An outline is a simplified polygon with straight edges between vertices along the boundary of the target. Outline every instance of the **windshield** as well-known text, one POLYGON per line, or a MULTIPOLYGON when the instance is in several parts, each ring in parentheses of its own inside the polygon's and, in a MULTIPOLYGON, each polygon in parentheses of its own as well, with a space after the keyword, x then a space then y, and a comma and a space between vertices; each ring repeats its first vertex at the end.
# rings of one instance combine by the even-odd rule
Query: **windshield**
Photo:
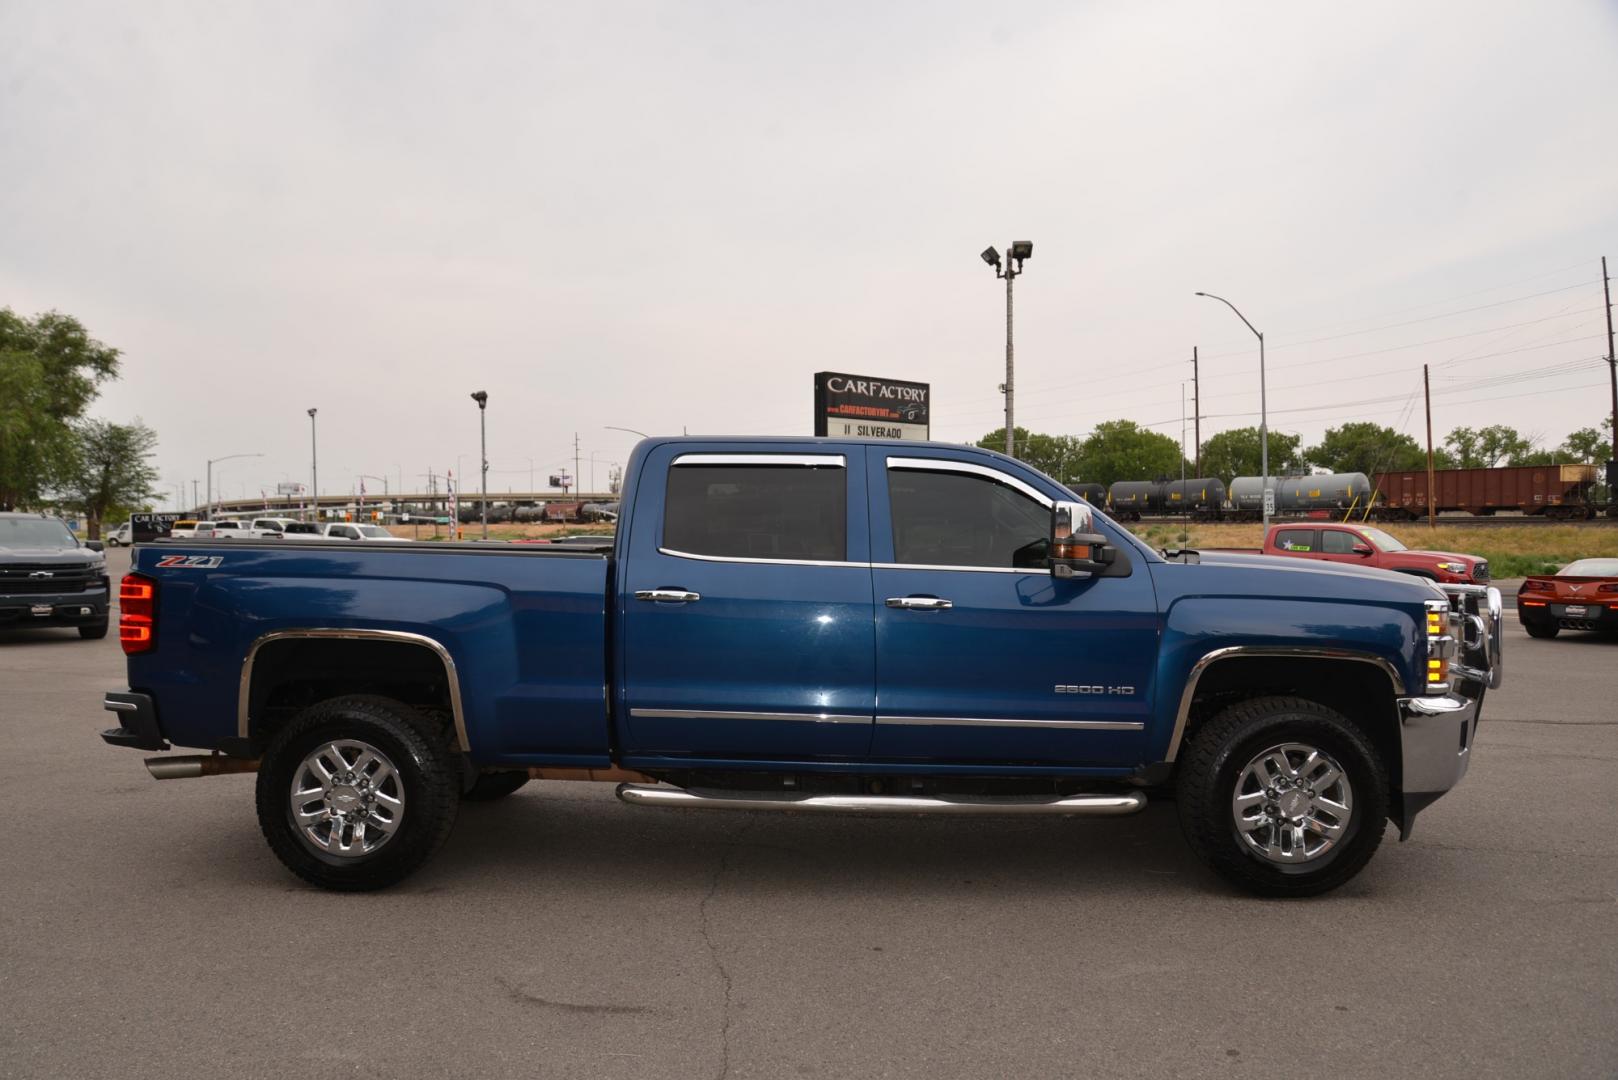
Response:
POLYGON ((392 534, 384 528, 377 526, 357 526, 358 530, 362 536, 371 537, 391 537, 392 534))
POLYGON ((0 547, 21 548, 68 548, 77 547, 77 541, 61 522, 49 519, 0 519, 0 547))
POLYGON ((1558 576, 1571 577, 1618 577, 1618 559, 1596 558, 1575 561, 1558 572, 1558 576))
POLYGON ((1359 531, 1377 547, 1383 552, 1395 552, 1407 550, 1405 545, 1384 531, 1374 528, 1364 527, 1359 531))

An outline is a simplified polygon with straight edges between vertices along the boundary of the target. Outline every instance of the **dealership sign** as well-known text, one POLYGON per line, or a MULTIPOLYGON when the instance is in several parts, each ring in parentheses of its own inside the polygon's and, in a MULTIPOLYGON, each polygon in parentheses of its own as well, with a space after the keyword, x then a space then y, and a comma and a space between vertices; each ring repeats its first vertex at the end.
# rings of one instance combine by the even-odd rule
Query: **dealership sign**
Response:
POLYGON ((815 436, 925 441, 930 438, 930 385, 834 372, 820 372, 815 375, 815 436))

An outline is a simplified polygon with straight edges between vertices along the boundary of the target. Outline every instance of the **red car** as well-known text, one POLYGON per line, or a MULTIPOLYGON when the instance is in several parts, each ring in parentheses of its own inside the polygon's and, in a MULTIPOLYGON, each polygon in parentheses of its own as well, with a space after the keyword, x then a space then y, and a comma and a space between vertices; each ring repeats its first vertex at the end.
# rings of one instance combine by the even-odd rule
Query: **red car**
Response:
POLYGON ((1387 569, 1446 583, 1487 584, 1490 579, 1487 560, 1472 555, 1410 549, 1383 530, 1369 526, 1331 523, 1272 524, 1263 549, 1263 554, 1307 558, 1387 569))
POLYGON ((1554 638, 1562 628, 1598 631, 1618 635, 1618 558, 1593 558, 1575 561, 1553 575, 1534 575, 1526 578, 1518 591, 1517 606, 1520 622, 1529 635, 1536 638, 1554 638))

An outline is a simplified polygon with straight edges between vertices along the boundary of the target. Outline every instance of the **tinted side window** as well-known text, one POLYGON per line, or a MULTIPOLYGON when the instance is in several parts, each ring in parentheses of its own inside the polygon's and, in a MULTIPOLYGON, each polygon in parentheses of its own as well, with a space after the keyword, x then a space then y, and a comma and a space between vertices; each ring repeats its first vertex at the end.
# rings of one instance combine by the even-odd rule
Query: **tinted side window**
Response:
POLYGON ((960 473, 890 469, 887 475, 895 561, 902 564, 1041 569, 1046 567, 1050 511, 1038 502, 1005 485, 985 477, 960 473))
POLYGON ((1353 534, 1345 531, 1331 530, 1322 530, 1321 537, 1321 552, 1331 554, 1352 554, 1356 538, 1353 534))
POLYGON ((1277 533, 1276 544, 1277 548, 1285 551, 1310 552, 1314 550, 1314 530, 1281 530, 1277 533))
POLYGON ((824 561, 845 561, 847 541, 847 469, 838 467, 676 464, 669 473, 662 546, 678 551, 709 556, 824 561))

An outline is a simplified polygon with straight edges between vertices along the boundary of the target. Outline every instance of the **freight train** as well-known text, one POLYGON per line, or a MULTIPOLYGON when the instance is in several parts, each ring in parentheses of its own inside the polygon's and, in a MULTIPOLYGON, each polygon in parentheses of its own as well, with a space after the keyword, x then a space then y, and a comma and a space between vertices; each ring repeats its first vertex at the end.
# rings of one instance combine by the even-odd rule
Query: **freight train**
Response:
MULTIPOLYGON (((1592 464, 1436 470, 1434 487, 1436 513, 1459 511, 1485 517, 1506 510, 1538 518, 1577 520, 1592 519, 1598 510, 1591 497, 1598 471, 1592 464)), ((1427 475, 1425 471, 1378 473, 1374 481, 1362 473, 1270 477, 1276 516, 1295 517, 1331 512, 1358 519, 1409 520, 1425 516, 1427 508, 1427 475)), ((1228 487, 1218 478, 1115 482, 1101 496, 1101 485, 1082 485, 1081 495, 1120 521, 1139 521, 1145 516, 1185 516, 1198 521, 1256 521, 1262 517, 1263 480, 1256 476, 1233 477, 1228 487)))

